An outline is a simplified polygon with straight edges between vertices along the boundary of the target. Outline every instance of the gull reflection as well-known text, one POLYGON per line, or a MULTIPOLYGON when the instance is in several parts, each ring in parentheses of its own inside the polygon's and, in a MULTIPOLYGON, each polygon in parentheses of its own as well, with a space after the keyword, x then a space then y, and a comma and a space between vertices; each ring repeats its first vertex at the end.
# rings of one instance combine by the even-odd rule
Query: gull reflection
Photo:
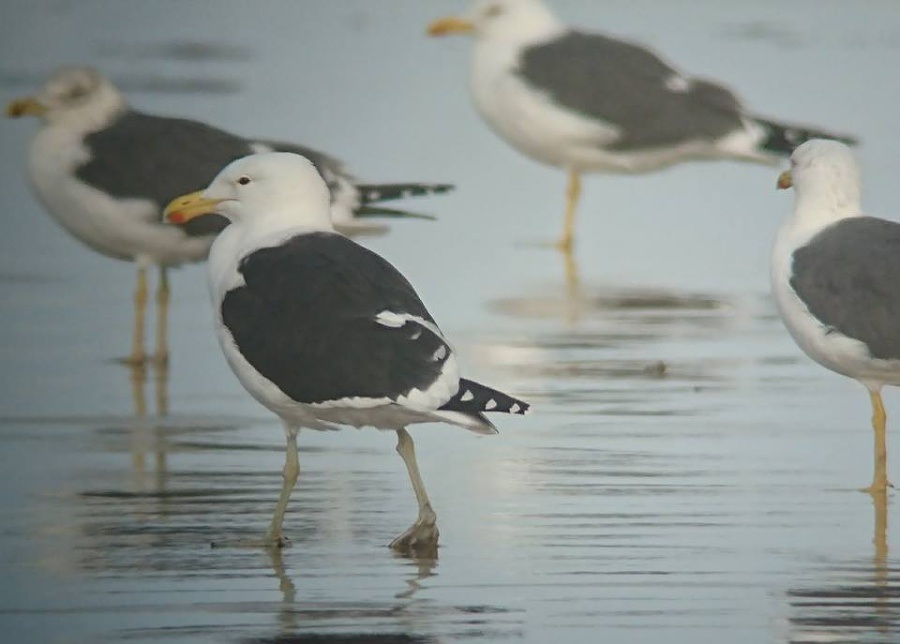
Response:
POLYGON ((284 553, 282 548, 267 548, 266 550, 282 596, 282 609, 278 611, 278 617, 279 627, 282 633, 289 633, 295 631, 297 627, 297 620, 296 613, 293 608, 297 593, 296 585, 287 573, 284 563, 284 553))
POLYGON ((414 574, 406 579, 407 589, 394 595, 397 599, 411 599, 422 587, 420 582, 437 574, 435 571, 438 561, 436 551, 433 556, 424 557, 420 556, 410 556, 408 557, 401 553, 393 553, 395 558, 408 561, 410 566, 415 569, 414 574))
POLYGON ((158 492, 164 491, 167 483, 167 454, 169 449, 165 430, 159 422, 153 422, 154 418, 158 420, 168 416, 168 380, 169 376, 168 363, 153 361, 151 365, 144 363, 127 365, 131 387, 134 420, 131 432, 131 451, 135 491, 145 491, 151 488, 158 492), (151 386, 154 394, 155 410, 155 417, 148 417, 147 391, 151 386), (152 452, 154 461, 153 474, 153 484, 150 486, 147 470, 147 452, 152 452), (148 368, 151 372, 152 378, 148 379, 148 368))
POLYGON ((344 590, 344 599, 323 601, 314 590, 323 573, 314 567, 304 573, 296 572, 297 586, 288 574, 284 560, 286 554, 297 563, 298 551, 268 549, 267 553, 279 585, 282 599, 277 619, 278 635, 241 640, 260 644, 273 643, 321 643, 423 644, 445 640, 428 634, 436 629, 451 626, 459 637, 482 639, 490 634, 521 635, 519 620, 510 617, 510 610, 497 606, 454 604, 442 605, 433 598, 414 598, 423 588, 423 580, 436 575, 437 558, 408 556, 395 552, 390 555, 403 569, 407 588, 395 595, 393 600, 381 600, 378 595, 362 600, 348 599, 354 593, 344 590), (490 624, 490 616, 497 618, 497 624, 490 624))
MULTIPOLYGON (((588 314, 593 318, 625 315, 642 319, 665 320, 673 316, 677 319, 692 319, 704 316, 735 312, 735 303, 732 298, 702 292, 686 292, 663 288, 645 287, 621 287, 605 284, 588 286, 576 281, 576 291, 584 309, 583 313, 588 314)), ((558 318, 560 313, 565 313, 565 300, 560 300, 557 288, 552 286, 547 289, 536 290, 529 294, 498 299, 489 302, 488 306, 493 312, 507 316, 529 320, 558 318)), ((574 257, 571 266, 577 270, 574 257)))
POLYGON ((542 251, 552 251, 561 257, 563 265, 562 279, 563 283, 562 288, 556 280, 550 288, 554 298, 562 294, 561 304, 560 308, 564 319, 570 324, 577 323, 581 315, 580 304, 582 295, 581 288, 581 280, 579 264, 575 253, 572 247, 560 248, 552 243, 540 241, 524 243, 521 246, 532 249, 536 248, 542 251))
POLYGON ((347 632, 349 633, 312 633, 283 635, 272 638, 264 638, 249 640, 247 644, 435 644, 441 640, 430 636, 402 633, 347 632))
POLYGON ((834 567, 838 579, 823 585, 790 589, 787 594, 794 612, 789 618, 792 642, 900 641, 900 589, 897 569, 890 566, 888 547, 888 497, 886 491, 871 493, 874 513, 873 530, 873 553, 871 557, 834 567))
POLYGON ((152 371, 152 385, 154 394, 155 414, 160 417, 169 415, 168 392, 169 369, 167 362, 157 362, 153 361, 149 367, 147 363, 125 365, 129 371, 129 378, 131 385, 133 409, 136 418, 146 418, 148 411, 147 406, 148 368, 152 371))
POLYGON ((578 263, 573 251, 570 249, 562 251, 564 261, 566 290, 566 310, 565 319, 570 324, 574 324, 578 322, 581 314, 581 300, 580 281, 578 263))
POLYGON ((539 398, 544 391, 569 400, 586 386, 606 392, 623 378, 663 382, 687 392, 700 388, 719 387, 735 378, 736 365, 765 360, 771 348, 760 340, 762 354, 748 351, 742 346, 754 342, 775 325, 768 302, 762 298, 738 298, 657 288, 632 288, 577 285, 574 297, 562 297, 558 289, 538 290, 528 295, 496 299, 488 304, 491 311, 514 321, 502 336, 480 336, 476 350, 468 352, 484 364, 516 379, 503 385, 539 398), (579 319, 577 327, 557 322, 579 319))

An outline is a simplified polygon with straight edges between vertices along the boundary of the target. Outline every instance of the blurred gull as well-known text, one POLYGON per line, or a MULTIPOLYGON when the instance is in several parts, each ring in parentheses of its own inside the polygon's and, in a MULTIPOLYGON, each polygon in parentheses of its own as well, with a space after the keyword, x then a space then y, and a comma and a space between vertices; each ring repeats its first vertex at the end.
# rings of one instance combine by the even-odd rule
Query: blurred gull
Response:
POLYGON ((861 177, 858 163, 849 148, 835 141, 811 140, 798 147, 791 156, 791 168, 779 177, 778 188, 795 188, 795 209, 778 231, 771 262, 772 289, 783 321, 799 346, 815 361, 833 371, 860 381, 869 391, 873 413, 872 421, 875 435, 875 469, 872 485, 865 491, 882 493, 890 485, 887 477, 886 418, 880 392, 885 383, 900 386, 900 223, 863 215, 861 204, 861 177))
POLYGON ((205 259, 215 235, 227 224, 222 218, 209 218, 204 222, 179 228, 163 224, 161 210, 174 197, 209 183, 227 162, 256 152, 276 150, 295 152, 310 158, 331 189, 331 214, 338 229, 348 234, 382 232, 381 227, 358 220, 360 215, 416 216, 402 211, 378 207, 374 203, 398 198, 447 191, 449 185, 417 183, 362 185, 337 160, 321 152, 290 143, 246 139, 196 121, 151 115, 133 110, 112 83, 95 70, 83 67, 58 69, 35 96, 12 101, 7 108, 8 117, 39 116, 43 124, 31 144, 28 167, 31 183, 44 207, 74 236, 100 254, 138 264, 133 343, 128 362, 138 364, 145 360, 144 323, 147 295, 147 266, 160 266, 156 360, 164 363, 168 356, 166 324, 169 293, 167 267, 205 259))
POLYGON ((528 404, 475 382, 460 378, 453 350, 408 281, 386 260, 335 232, 329 216, 329 190, 312 164, 298 155, 278 152, 250 156, 228 165, 205 190, 174 200, 165 211, 170 222, 182 224, 215 210, 232 222, 215 241, 210 254, 209 275, 219 341, 231 368, 251 395, 281 418, 288 441, 283 486, 274 517, 261 545, 283 546, 282 523, 288 500, 299 471, 296 437, 301 427, 319 430, 337 429, 337 425, 370 426, 398 432, 397 450, 407 466, 420 510, 416 522, 390 544, 401 552, 432 552, 438 541, 436 518, 418 471, 413 443, 405 427, 412 423, 443 421, 486 435, 497 431, 481 412, 525 414, 528 404))
POLYGON ((576 207, 581 191, 580 177, 583 172, 643 173, 658 170, 677 162, 702 159, 734 159, 770 164, 789 154, 796 145, 811 137, 853 139, 831 135, 801 126, 781 124, 750 114, 736 95, 727 87, 683 73, 645 47, 606 36, 569 29, 539 0, 479 0, 464 17, 439 19, 430 25, 429 34, 472 33, 476 37, 470 83, 476 107, 491 128, 519 150, 541 162, 567 169, 568 182, 564 229, 557 246, 568 251, 573 245, 576 207))

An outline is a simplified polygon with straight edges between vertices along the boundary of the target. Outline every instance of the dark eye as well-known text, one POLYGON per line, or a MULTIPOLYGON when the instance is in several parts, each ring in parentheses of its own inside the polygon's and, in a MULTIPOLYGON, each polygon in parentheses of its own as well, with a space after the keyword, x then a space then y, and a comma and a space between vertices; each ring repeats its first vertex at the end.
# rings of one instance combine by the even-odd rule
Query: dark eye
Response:
POLYGON ((245 185, 250 184, 251 180, 250 178, 246 176, 242 176, 236 181, 241 185, 245 185))
POLYGON ((77 85, 70 88, 66 93, 67 98, 72 99, 79 99, 83 97, 88 93, 87 88, 77 85))
POLYGON ((503 10, 502 6, 498 5, 492 5, 486 10, 485 15, 488 17, 495 17, 501 14, 503 10))

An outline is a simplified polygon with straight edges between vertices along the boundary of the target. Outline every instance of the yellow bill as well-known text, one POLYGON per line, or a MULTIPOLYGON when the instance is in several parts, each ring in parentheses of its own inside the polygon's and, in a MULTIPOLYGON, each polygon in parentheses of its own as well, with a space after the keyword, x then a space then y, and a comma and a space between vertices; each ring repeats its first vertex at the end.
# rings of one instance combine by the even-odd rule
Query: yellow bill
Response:
POLYGON ((792 174, 790 170, 786 170, 780 174, 777 181, 777 189, 787 189, 793 186, 792 178, 792 174))
POLYGON ((462 34, 471 33, 475 30, 473 23, 467 20, 455 17, 447 17, 433 21, 428 27, 427 33, 431 36, 442 36, 452 34, 462 34))
POLYGON ((204 191, 199 191, 178 197, 170 202, 164 211, 164 219, 171 223, 178 224, 183 224, 195 218, 203 215, 215 213, 216 207, 224 200, 220 199, 212 199, 204 197, 204 191))
POLYGON ((14 100, 8 103, 6 107, 6 116, 12 118, 17 118, 25 116, 41 116, 47 112, 47 108, 33 97, 26 97, 14 100))

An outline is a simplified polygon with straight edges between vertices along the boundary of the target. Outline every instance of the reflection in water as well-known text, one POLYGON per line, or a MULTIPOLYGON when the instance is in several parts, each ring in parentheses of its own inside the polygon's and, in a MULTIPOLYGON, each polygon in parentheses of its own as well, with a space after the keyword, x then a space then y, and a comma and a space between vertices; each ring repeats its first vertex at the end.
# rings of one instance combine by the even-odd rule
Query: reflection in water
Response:
POLYGON ((887 538, 888 524, 888 491, 884 490, 870 492, 872 498, 875 516, 873 543, 875 547, 874 563, 876 568, 886 572, 888 557, 888 542, 887 538))
POLYGON ((382 601, 378 596, 356 603, 349 601, 327 603, 317 602, 309 591, 309 577, 315 578, 320 573, 314 570, 294 572, 299 582, 294 582, 287 570, 283 557, 291 552, 280 549, 266 549, 278 582, 282 598, 278 616, 279 634, 273 637, 251 638, 242 641, 251 642, 432 642, 444 640, 421 633, 434 629, 434 612, 458 627, 458 634, 473 637, 484 636, 487 630, 483 622, 490 615, 504 616, 508 612, 497 607, 473 605, 456 605, 437 609, 433 600, 415 600, 414 596, 423 588, 421 581, 436 576, 437 559, 409 558, 395 552, 388 555, 401 566, 407 589, 394 595, 396 602, 382 601), (389 632, 379 632, 387 626, 389 632))
POLYGON ((565 270, 566 294, 566 314, 565 319, 569 324, 573 324, 577 322, 580 316, 580 304, 581 300, 580 285, 580 278, 577 260, 572 249, 560 251, 562 252, 565 270))
POLYGON ((406 580, 407 589, 396 594, 395 597, 399 599, 411 599, 422 587, 420 582, 437 574, 435 571, 438 561, 437 557, 425 557, 407 556, 403 554, 394 552, 393 554, 395 558, 408 561, 415 569, 415 573, 406 580))
MULTIPOLYGON (((342 641, 380 642, 403 641, 431 641, 430 638, 418 638, 414 636, 397 634, 376 634, 368 633, 329 635, 325 634, 293 635, 303 627, 303 602, 298 600, 298 591, 296 585, 286 570, 284 559, 285 551, 281 548, 264 548, 274 572, 282 598, 282 608, 278 613, 278 623, 282 634, 273 639, 252 641, 265 642, 288 642, 321 641, 325 642, 342 641)), ((402 564, 407 564, 415 571, 405 579, 406 589, 393 595, 396 599, 409 600, 422 588, 422 581, 436 574, 437 559, 410 557, 392 551, 392 556, 402 564)), ((407 604, 397 604, 398 611, 407 604)))
MULTIPOLYGON (((640 313, 655 319, 665 319, 672 314, 682 317, 713 313, 733 313, 735 304, 728 298, 708 294, 684 292, 655 288, 648 288, 580 285, 576 279, 576 295, 586 315, 597 316, 640 313)), ((555 318, 565 309, 560 306, 566 302, 560 300, 557 289, 552 289, 548 292, 538 292, 528 295, 494 300, 487 305, 493 311, 504 315, 528 319, 555 318)), ((569 269, 578 271, 574 256, 565 255, 568 276, 569 269)))
POLYGON ((252 59, 252 53, 248 48, 231 43, 226 43, 215 41, 178 40, 173 41, 154 43, 118 42, 106 42, 97 47, 98 53, 105 58, 110 56, 120 59, 132 59, 144 61, 149 58, 180 62, 246 62, 252 59))
MULTIPOLYGON (((19 421, 5 434, 4 451, 35 454, 28 441, 59 426, 72 443, 45 442, 40 452, 62 451, 66 476, 28 506, 42 518, 36 549, 43 579, 77 581, 78 595, 43 611, 59 623, 84 616, 110 639, 267 642, 318 641, 448 641, 463 639, 587 640, 602 629, 605 641, 655 640, 659 633, 681 632, 683 641, 725 641, 734 622, 765 624, 740 641, 766 641, 771 617, 759 604, 748 607, 746 592, 782 593, 797 577, 768 565, 786 519, 804 536, 831 518, 831 509, 809 501, 822 484, 819 471, 799 470, 789 446, 822 438, 819 427, 798 423, 792 436, 757 413, 757 404, 772 393, 759 382, 785 380, 783 356, 770 346, 780 323, 751 302, 658 290, 584 289, 582 301, 590 304, 574 330, 553 316, 506 320, 517 331, 500 340, 475 336, 491 376, 520 380, 514 390, 538 392, 542 413, 524 418, 525 425, 474 446, 453 432, 434 432, 422 457, 431 458, 453 534, 438 560, 396 558, 384 547, 408 494, 406 479, 387 455, 391 436, 369 432, 302 435, 304 475, 287 521, 294 548, 278 551, 207 548, 215 539, 254 537, 269 514, 281 464, 282 438, 268 417, 187 418, 168 411, 165 371, 129 370, 133 393, 134 414, 124 418, 45 419, 23 432, 19 421), (141 484, 128 485, 134 471, 127 455, 139 447, 147 464, 141 484), (793 497, 778 492, 798 483, 810 493, 793 497)), ((887 551, 886 513, 876 513, 875 565, 865 561, 865 583, 840 581, 838 591, 866 586, 871 608, 848 607, 805 590, 794 591, 794 629, 830 630, 814 619, 834 620, 833 606, 889 624, 894 611, 887 551)), ((793 382, 788 397, 804 389, 793 382)))
MULTIPOLYGON (((291 517, 292 550, 240 549, 211 550, 208 542, 223 535, 256 534, 261 516, 270 512, 281 441, 268 420, 230 418, 230 425, 212 418, 193 419, 168 413, 166 367, 130 367, 124 373, 117 364, 115 373, 129 376, 135 414, 123 418, 89 419, 73 433, 81 448, 66 450, 82 461, 41 504, 37 565, 56 580, 78 578, 93 591, 73 599, 60 610, 77 615, 91 612, 112 618, 121 612, 130 627, 114 631, 119 638, 187 638, 200 633, 214 641, 316 641, 429 642, 436 623, 441 632, 475 633, 520 627, 518 621, 500 617, 500 625, 483 626, 485 616, 506 614, 503 608, 456 600, 436 605, 433 598, 423 598, 427 580, 436 577, 437 559, 395 556, 386 548, 384 508, 394 506, 403 486, 392 484, 394 464, 386 459, 381 441, 372 449, 323 449, 300 445, 311 463, 291 517), (151 614, 132 604, 131 595, 121 593, 135 578, 154 606, 151 614), (161 616, 178 616, 174 625, 161 616)), ((39 422, 70 424, 72 419, 47 419, 39 422)))
POLYGON ((166 486, 167 470, 167 440, 164 428, 159 423, 155 423, 147 416, 147 389, 151 386, 154 393, 155 409, 155 419, 161 419, 168 415, 168 386, 169 370, 167 362, 150 361, 152 363, 126 364, 130 379, 134 414, 134 422, 132 432, 132 457, 135 491, 146 491, 152 487, 158 494, 164 492, 166 486), (148 451, 152 451, 154 459, 154 478, 153 485, 149 487, 146 462, 148 451), (148 368, 152 373, 152 382, 148 384, 148 368))
POLYGON ((284 552, 282 548, 266 548, 275 576, 278 581, 278 587, 282 597, 282 609, 278 613, 279 632, 287 634, 295 632, 297 627, 296 615, 293 609, 297 594, 296 586, 286 570, 284 562, 284 552))
POLYGON ((834 568, 839 578, 828 585, 790 589, 787 594, 794 611, 790 617, 791 631, 791 642, 852 642, 862 641, 893 642, 900 639, 900 569, 891 567, 888 555, 888 496, 886 491, 871 493, 874 512, 873 533, 873 557, 865 562, 843 564, 834 568))
MULTIPOLYGON (((77 345, 108 308, 113 285, 103 261, 79 263, 82 250, 44 234, 30 215, 40 215, 9 145, 4 176, 5 224, 3 347, 5 387, 0 387, 0 640, 7 642, 206 642, 423 644, 464 641, 587 642, 900 642, 900 575, 890 559, 886 497, 876 498, 873 545, 866 497, 835 491, 860 441, 843 423, 857 397, 801 358, 768 303, 743 294, 765 288, 764 257, 773 223, 762 214, 772 207, 769 172, 723 164, 712 181, 695 165, 625 189, 607 203, 667 215, 673 238, 643 240, 658 218, 621 218, 621 238, 660 254, 637 258, 647 279, 689 285, 696 270, 721 264, 726 270, 703 281, 724 291, 710 294, 597 285, 591 275, 628 275, 636 262, 623 251, 600 260, 586 244, 561 260, 545 249, 541 267, 508 248, 512 220, 495 216, 496 203, 537 220, 542 187, 525 185, 474 147, 471 166, 460 168, 446 153, 485 135, 464 118, 435 127, 431 105, 450 84, 438 70, 448 54, 416 37, 436 9, 411 1, 394 13, 368 3, 226 3, 130 3, 128 12, 97 10, 116 3, 54 1, 4 3, 6 56, 0 69, 0 86, 9 97, 40 84, 49 68, 66 61, 107 67, 128 91, 150 92, 172 112, 208 111, 244 130, 312 127, 328 148, 356 150, 358 165, 398 173, 411 161, 460 181, 459 204, 439 240, 388 236, 378 242, 423 279, 440 306, 459 306, 464 358, 487 381, 534 399, 536 413, 486 439, 422 428, 422 451, 447 531, 439 561, 395 558, 385 546, 408 503, 408 482, 390 451, 392 438, 354 430, 300 440, 305 471, 287 519, 294 546, 285 551, 210 550, 208 542, 229 535, 254 538, 270 514, 284 452, 281 432, 247 399, 218 390, 195 346, 177 366, 184 384, 169 410, 165 376, 153 370, 81 374, 101 344, 77 345), (471 256, 469 230, 491 245, 507 277, 478 291, 504 297, 518 274, 545 274, 552 285, 482 305, 449 270, 438 275, 427 242, 450 258, 471 256), (182 416, 181 399, 206 415, 182 416), (691 185, 715 188, 696 200, 691 185), (847 556, 847 538, 863 544, 847 556), (434 132, 424 146, 417 132, 434 132)), ((640 4, 572 0, 570 9, 612 8, 609 26, 653 36, 666 18, 665 35, 692 56, 757 83, 761 105, 798 100, 840 124, 859 102, 873 111, 861 124, 866 141, 879 141, 883 124, 894 122, 893 84, 882 80, 897 54, 896 9, 889 3, 832 3, 810 23, 804 3, 706 3, 706 12, 689 3, 640 4), (770 82, 766 59, 777 60, 795 83, 770 82), (824 69, 833 69, 830 100, 816 100, 824 69), (807 49, 787 61, 788 39, 807 49)), ((886 186, 895 170, 888 141, 865 149, 886 186)), ((870 455, 860 448, 855 465, 867 472, 870 455)), ((24 145, 26 134, 17 128, 8 135, 24 145)))
POLYGON ((654 288, 593 287, 582 284, 564 297, 557 290, 495 300, 488 305, 493 312, 522 321, 520 334, 506 332, 502 338, 482 337, 474 356, 515 380, 499 383, 540 400, 548 397, 574 412, 586 402, 583 413, 597 413, 603 404, 646 403, 631 413, 667 413, 692 401, 684 395, 708 389, 734 386, 740 366, 772 359, 769 339, 772 331, 781 331, 780 323, 768 314, 767 303, 759 298, 743 299, 654 288), (654 383, 637 392, 635 382, 654 383))
POLYGON ((169 368, 167 362, 162 363, 151 361, 150 366, 146 363, 124 365, 129 369, 129 373, 131 385, 134 414, 136 418, 147 418, 147 383, 148 367, 152 372, 152 386, 154 394, 155 412, 158 417, 167 416, 169 412, 168 393, 169 368))
POLYGON ((351 633, 328 634, 320 633, 278 636, 274 638, 270 638, 246 640, 247 644, 429 644, 441 641, 440 639, 432 637, 402 633, 386 633, 355 632, 351 633))

